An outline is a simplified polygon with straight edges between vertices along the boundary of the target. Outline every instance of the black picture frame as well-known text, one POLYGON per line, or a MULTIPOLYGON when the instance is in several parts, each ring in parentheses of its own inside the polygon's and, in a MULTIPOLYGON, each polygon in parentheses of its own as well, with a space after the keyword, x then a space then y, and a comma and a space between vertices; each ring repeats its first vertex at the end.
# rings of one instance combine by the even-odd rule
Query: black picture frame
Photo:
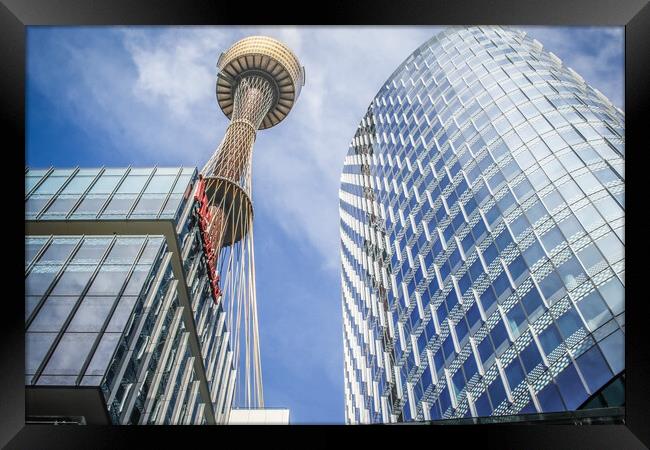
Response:
POLYGON ((3 248, 11 251, 5 253, 3 300, 0 385, 0 444, 9 448, 112 448, 135 445, 135 438, 143 439, 148 447, 177 441, 183 445, 197 445, 197 439, 205 439, 212 445, 244 445, 255 437, 272 446, 292 444, 311 447, 328 447, 342 444, 351 439, 366 443, 372 440, 387 445, 413 445, 411 439, 427 439, 431 446, 443 440, 456 447, 474 444, 483 448, 647 448, 650 444, 650 423, 648 412, 650 401, 649 341, 644 329, 650 303, 643 293, 642 272, 647 265, 642 263, 647 244, 641 234, 644 228, 643 152, 648 146, 645 133, 650 86, 648 72, 650 65, 650 7, 647 0, 575 0, 571 2, 526 0, 465 0, 429 2, 417 1, 401 2, 386 0, 343 2, 339 1, 298 7, 284 5, 280 11, 275 3, 257 6, 250 2, 169 1, 162 5, 154 0, 133 1, 45 0, 3 0, 0 10, 1 113, 7 142, 2 158, 8 162, 3 177, 5 214, 3 248), (626 387, 625 424, 578 426, 538 424, 534 425, 501 424, 438 426, 388 426, 200 427, 122 427, 25 425, 23 285, 21 280, 24 275, 19 260, 24 249, 21 233, 24 229, 24 202, 21 175, 24 171, 26 27, 34 25, 213 25, 269 23, 275 9, 276 22, 283 24, 455 25, 462 24, 625 26, 625 114, 626 142, 632 163, 626 164, 628 208, 625 231, 632 245, 626 255, 626 387))

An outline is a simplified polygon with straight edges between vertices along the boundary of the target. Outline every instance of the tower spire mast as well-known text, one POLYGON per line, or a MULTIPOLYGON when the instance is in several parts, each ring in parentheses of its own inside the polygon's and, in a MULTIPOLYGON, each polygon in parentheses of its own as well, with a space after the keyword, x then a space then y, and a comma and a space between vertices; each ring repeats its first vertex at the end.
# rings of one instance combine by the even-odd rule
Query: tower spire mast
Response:
POLYGON ((216 93, 220 108, 231 121, 219 146, 201 171, 197 196, 200 203, 200 225, 214 299, 223 302, 229 316, 229 327, 237 377, 236 398, 246 407, 264 407, 255 281, 253 233, 252 176, 252 152, 258 130, 274 127, 288 115, 299 95, 305 80, 304 71, 297 58, 284 44, 272 38, 261 36, 250 36, 239 41, 219 57, 216 93), (240 364, 240 354, 245 360, 240 364))

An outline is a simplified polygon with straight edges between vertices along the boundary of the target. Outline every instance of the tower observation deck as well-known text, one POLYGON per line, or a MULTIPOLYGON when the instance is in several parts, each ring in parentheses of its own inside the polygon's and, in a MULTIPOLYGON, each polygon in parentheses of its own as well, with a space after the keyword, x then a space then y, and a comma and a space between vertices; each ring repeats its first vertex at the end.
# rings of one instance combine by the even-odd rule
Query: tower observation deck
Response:
POLYGON ((201 170, 201 181, 196 194, 201 204, 200 216, 203 246, 207 256, 212 289, 215 299, 224 301, 224 307, 229 310, 231 337, 236 368, 241 371, 237 377, 236 399, 247 407, 263 407, 263 399, 256 302, 253 236, 253 208, 251 198, 252 153, 257 131, 275 126, 286 117, 297 100, 305 80, 304 70, 297 58, 284 44, 270 37, 250 36, 237 42, 219 57, 216 90, 218 104, 230 122, 221 144, 201 170))

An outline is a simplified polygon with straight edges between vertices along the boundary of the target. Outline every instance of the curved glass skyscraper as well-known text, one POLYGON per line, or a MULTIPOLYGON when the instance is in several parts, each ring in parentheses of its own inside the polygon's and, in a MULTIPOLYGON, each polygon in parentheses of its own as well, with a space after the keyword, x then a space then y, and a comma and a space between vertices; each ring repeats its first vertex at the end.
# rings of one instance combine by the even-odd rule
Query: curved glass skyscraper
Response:
POLYGON ((624 355, 624 114, 577 74, 525 33, 496 27, 448 29, 422 45, 399 66, 373 100, 354 137, 345 160, 340 191, 342 279, 344 330, 346 418, 347 423, 411 421, 578 410, 587 407, 620 405, 624 355))

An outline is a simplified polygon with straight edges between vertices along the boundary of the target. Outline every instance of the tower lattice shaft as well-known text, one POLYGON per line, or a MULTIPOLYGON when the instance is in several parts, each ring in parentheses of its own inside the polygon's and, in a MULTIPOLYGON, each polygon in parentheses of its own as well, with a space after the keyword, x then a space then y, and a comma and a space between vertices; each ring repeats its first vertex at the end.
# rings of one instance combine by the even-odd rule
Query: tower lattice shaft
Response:
POLYGON ((254 36, 236 42, 218 61, 220 70, 217 81, 217 99, 221 108, 231 120, 221 144, 202 169, 200 183, 196 196, 199 203, 201 237, 207 260, 208 272, 215 301, 222 299, 227 316, 234 367, 237 373, 235 388, 235 401, 246 407, 264 407, 255 282, 251 174, 252 152, 258 130, 274 126, 286 117, 296 100, 304 83, 304 71, 291 51, 278 41, 266 37, 254 36))
POLYGON ((252 75, 241 79, 235 91, 232 119, 221 144, 213 156, 208 162, 202 171, 203 175, 221 178, 237 184, 250 194, 251 158, 257 131, 262 122, 272 105, 274 98, 274 89, 271 82, 259 76, 252 75))

